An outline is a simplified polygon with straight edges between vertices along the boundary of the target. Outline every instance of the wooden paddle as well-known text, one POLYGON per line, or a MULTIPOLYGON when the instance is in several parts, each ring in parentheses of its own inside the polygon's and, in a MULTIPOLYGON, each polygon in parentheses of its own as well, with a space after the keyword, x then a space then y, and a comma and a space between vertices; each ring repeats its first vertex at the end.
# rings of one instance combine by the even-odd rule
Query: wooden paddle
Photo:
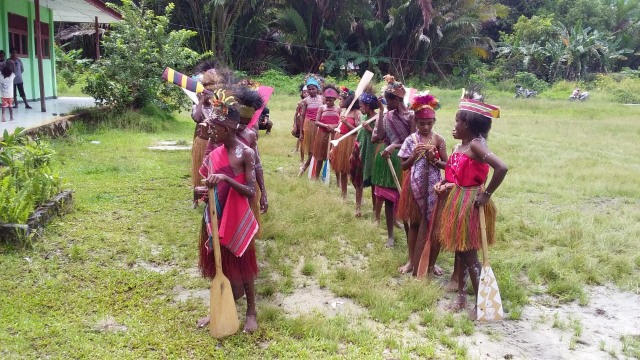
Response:
POLYGON ((393 164, 391 159, 390 157, 386 159, 392 175, 396 186, 398 191, 401 192, 401 188, 397 175, 393 166, 393 164))
MULTIPOLYGON (((364 90, 369 83, 372 79, 374 75, 373 73, 367 70, 363 75, 356 89, 354 94, 354 98, 344 114, 344 116, 348 115, 356 101, 357 101, 364 91, 364 90)), ((338 131, 338 128, 336 128, 336 131, 338 131)))
POLYGON ((340 137, 340 138, 332 140, 329 142, 334 146, 338 146, 339 142, 353 134, 357 132, 366 124, 368 124, 377 120, 379 116, 377 113, 374 117, 368 119, 362 123, 340 137))
POLYGON ((234 298, 230 282, 227 277, 223 274, 221 260, 221 254, 218 231, 218 227, 215 201, 214 196, 214 189, 209 189, 209 212, 211 223, 214 255, 216 270, 215 277, 211 280, 210 295, 210 319, 209 330, 212 337, 216 338, 220 338, 234 334, 238 331, 240 325, 237 312, 234 298))
POLYGON ((497 280, 490 266, 488 256, 488 249, 486 231, 486 223, 485 219, 484 206, 480 206, 479 211, 481 236, 483 251, 483 265, 480 276, 477 298, 477 320, 482 321, 493 321, 503 319, 504 315, 501 298, 498 286, 497 280))

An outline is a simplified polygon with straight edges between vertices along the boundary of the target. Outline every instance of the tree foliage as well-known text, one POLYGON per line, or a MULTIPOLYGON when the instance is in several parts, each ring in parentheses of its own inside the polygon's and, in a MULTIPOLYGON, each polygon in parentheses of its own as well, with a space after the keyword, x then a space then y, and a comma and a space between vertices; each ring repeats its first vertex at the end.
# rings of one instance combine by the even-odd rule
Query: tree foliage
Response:
POLYGON ((182 72, 189 68, 199 59, 200 55, 186 46, 187 41, 195 35, 194 31, 184 30, 170 31, 169 20, 174 7, 170 3, 165 9, 165 15, 157 15, 152 11, 136 5, 132 0, 123 0, 121 6, 113 6, 123 15, 123 21, 113 24, 113 29, 107 32, 103 40, 104 56, 92 66, 84 91, 95 98, 98 103, 120 109, 131 108, 138 109, 152 103, 167 110, 175 110, 182 105, 178 102, 180 90, 176 87, 167 84, 160 77, 165 67, 170 67, 182 72))

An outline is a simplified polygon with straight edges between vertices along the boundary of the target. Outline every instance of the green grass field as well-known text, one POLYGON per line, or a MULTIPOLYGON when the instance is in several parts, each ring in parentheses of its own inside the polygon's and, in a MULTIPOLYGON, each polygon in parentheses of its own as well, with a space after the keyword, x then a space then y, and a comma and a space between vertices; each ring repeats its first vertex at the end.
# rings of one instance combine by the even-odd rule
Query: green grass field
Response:
MULTIPOLYGON (((178 299, 179 295, 206 291, 209 282, 197 276, 197 234, 203 207, 192 209, 189 175, 190 151, 150 151, 146 147, 163 140, 191 141, 194 126, 186 113, 176 120, 144 119, 144 127, 158 130, 152 133, 75 125, 67 137, 51 141, 58 152, 57 165, 69 189, 74 189, 75 210, 55 220, 29 249, 3 244, 0 249, 0 358, 198 359, 207 358, 363 358, 466 358, 467 352, 458 339, 476 331, 465 314, 451 314, 437 306, 452 297, 442 288, 445 278, 419 282, 395 270, 407 260, 403 233, 397 232, 397 246, 391 250, 383 248, 386 230, 373 224, 367 188, 363 219, 355 219, 352 187, 346 204, 341 201, 338 189, 296 177, 300 157, 290 153, 296 140, 289 134, 295 99, 276 96, 269 103, 275 131, 259 140, 270 203, 269 213, 263 217, 263 237, 257 241, 261 273, 257 283, 260 330, 251 335, 239 334, 220 341, 212 339, 206 330, 195 329, 195 322, 209 310, 201 298, 178 299), (310 292, 349 299, 362 311, 332 315, 317 311, 292 316, 282 304, 284 299, 310 292)), ((489 147, 511 167, 507 177, 493 198, 498 208, 498 243, 489 251, 509 319, 518 319, 530 294, 548 293, 563 302, 588 303, 585 286, 612 283, 621 289, 640 293, 640 168, 638 142, 640 138, 640 109, 597 100, 581 103, 537 99, 519 100, 494 95, 487 100, 502 106, 502 118, 495 121, 489 139, 489 147)), ((459 91, 434 91, 443 103, 434 129, 446 137, 449 151, 456 142, 450 137, 459 91)), ((444 252, 437 262, 450 274, 454 257, 444 252)), ((245 300, 240 300, 239 311, 243 315, 245 300)))

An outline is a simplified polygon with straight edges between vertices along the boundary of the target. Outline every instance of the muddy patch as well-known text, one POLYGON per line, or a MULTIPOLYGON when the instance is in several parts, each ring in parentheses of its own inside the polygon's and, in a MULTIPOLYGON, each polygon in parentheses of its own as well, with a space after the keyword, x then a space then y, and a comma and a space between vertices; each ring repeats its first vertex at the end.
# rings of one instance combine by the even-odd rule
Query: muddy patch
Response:
MULTIPOLYGON (((367 311, 358 305, 350 299, 337 297, 327 289, 321 288, 313 276, 307 276, 303 275, 303 269, 305 262, 304 256, 300 258, 294 269, 294 274, 293 278, 296 279, 296 287, 292 294, 284 294, 278 293, 275 298, 274 305, 282 308, 284 312, 294 317, 302 316, 314 313, 319 313, 328 317, 332 317, 337 315, 354 316, 361 315, 367 311)), ((320 256, 315 259, 321 273, 326 271, 327 259, 320 256)))
POLYGON ((588 288, 590 303, 583 307, 575 303, 560 305, 547 296, 532 297, 530 305, 524 308, 520 320, 512 321, 508 320, 495 323, 476 323, 476 332, 468 337, 461 338, 461 342, 467 346, 470 359, 530 359, 534 358, 545 359, 604 359, 621 355, 623 349, 622 336, 636 336, 640 334, 640 295, 621 291, 609 286, 588 288))

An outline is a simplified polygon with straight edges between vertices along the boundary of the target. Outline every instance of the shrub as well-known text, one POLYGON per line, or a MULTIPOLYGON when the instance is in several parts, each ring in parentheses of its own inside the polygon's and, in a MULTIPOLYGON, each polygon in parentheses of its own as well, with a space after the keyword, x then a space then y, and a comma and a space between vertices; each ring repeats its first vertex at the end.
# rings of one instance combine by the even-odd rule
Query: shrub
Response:
POLYGON ((124 16, 122 21, 112 24, 113 28, 103 38, 104 56, 93 66, 84 91, 95 98, 98 104, 108 105, 120 110, 128 108, 139 109, 151 103, 169 112, 185 106, 184 98, 179 88, 162 80, 161 75, 167 66, 183 72, 202 57, 186 47, 188 39, 197 34, 193 31, 182 30, 169 32, 171 14, 174 7, 171 3, 165 9, 165 16, 157 16, 151 11, 135 5, 132 0, 122 0, 123 6, 108 5, 117 9, 124 16))
POLYGON ((33 210, 46 202, 61 190, 61 178, 50 168, 50 162, 54 152, 47 143, 39 140, 33 140, 25 136, 22 128, 18 128, 13 135, 9 135, 6 129, 3 135, 3 139, 0 143, 0 222, 24 224, 33 210))

